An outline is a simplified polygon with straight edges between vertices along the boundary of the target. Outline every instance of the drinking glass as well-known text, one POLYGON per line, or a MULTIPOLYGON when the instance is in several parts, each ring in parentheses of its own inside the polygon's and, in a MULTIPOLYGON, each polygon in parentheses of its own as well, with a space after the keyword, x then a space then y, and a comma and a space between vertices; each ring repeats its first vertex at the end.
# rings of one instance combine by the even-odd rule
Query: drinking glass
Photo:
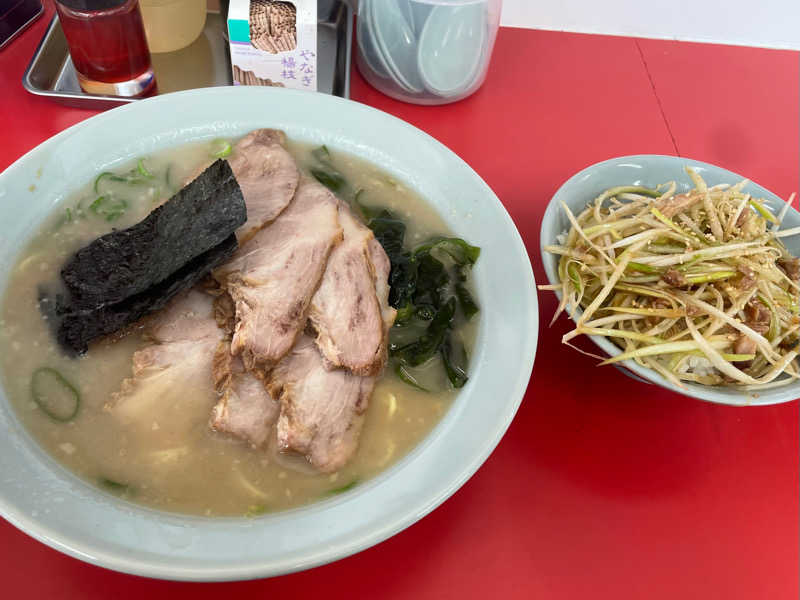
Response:
POLYGON ((141 15, 138 0, 56 0, 55 4, 81 88, 87 93, 123 96, 140 96, 155 91, 155 80, 141 15))

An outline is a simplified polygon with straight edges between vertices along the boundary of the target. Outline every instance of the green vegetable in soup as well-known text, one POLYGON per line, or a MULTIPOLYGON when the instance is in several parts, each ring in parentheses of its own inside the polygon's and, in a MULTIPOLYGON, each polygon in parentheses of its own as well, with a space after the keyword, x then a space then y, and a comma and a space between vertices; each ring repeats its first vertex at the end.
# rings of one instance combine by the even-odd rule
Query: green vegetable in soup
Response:
POLYGON ((95 193, 100 194, 101 187, 108 187, 102 185, 104 181, 122 183, 132 185, 148 184, 155 176, 144 166, 144 159, 140 159, 137 163, 137 167, 123 174, 119 174, 108 171, 102 173, 96 177, 94 184, 94 189, 95 193))
POLYGON ((245 517, 252 518, 262 515, 268 512, 269 508, 264 504, 254 504, 250 505, 244 515, 245 517))
POLYGON ((130 485, 102 476, 98 480, 98 484, 103 488, 111 493, 122 496, 132 494, 132 489, 130 485))
POLYGON ((324 145, 314 150, 311 153, 317 164, 310 169, 311 173, 319 182, 327 187, 334 192, 339 192, 343 190, 347 183, 343 175, 335 169, 331 161, 331 156, 328 148, 324 145))
POLYGON ((140 176, 146 179, 151 179, 155 176, 145 167, 143 158, 140 158, 137 163, 137 171, 140 176))
POLYGON ((336 172, 331 171, 323 167, 311 168, 311 174, 322 184, 334 192, 338 192, 345 184, 344 179, 336 172))
POLYGON ((115 220, 124 214, 128 206, 128 204, 126 200, 108 195, 109 196, 99 196, 88 207, 91 212, 101 217, 110 222, 115 220))
POLYGON ((470 245, 462 239, 458 238, 454 238, 438 237, 423 244, 415 249, 413 254, 416 256, 427 254, 432 250, 440 250, 448 253, 458 265, 474 264, 480 256, 480 248, 470 245))
POLYGON ((443 359, 445 371, 450 382, 454 388, 462 388, 468 379, 466 371, 468 364, 468 357, 462 341, 452 334, 447 335, 441 347, 440 351, 443 359))
POLYGON ((326 145, 323 145, 311 151, 311 154, 314 159, 320 162, 329 164, 333 161, 329 150, 326 145))
MULTIPOLYGON (((360 214, 388 256, 391 265, 389 303, 397 312, 394 325, 390 333, 389 349, 396 373, 405 383, 426 391, 431 390, 431 386, 421 382, 414 370, 428 363, 444 371, 451 386, 461 388, 468 379, 466 372, 468 360, 463 344, 452 332, 458 326, 457 309, 466 321, 470 320, 480 310, 467 287, 470 269, 480 257, 480 248, 471 245, 462 239, 442 236, 435 237, 411 250, 405 247, 406 225, 403 220, 388 210, 370 206, 363 202, 363 190, 356 190, 349 201, 353 210, 360 214)), ((349 197, 348 183, 334 166, 331 154, 325 145, 311 152, 315 164, 311 167, 312 176, 342 197, 349 197)))
POLYGON ((479 311, 479 308, 465 285, 468 279, 468 267, 464 266, 457 266, 455 270, 456 274, 456 283, 454 287, 456 296, 463 314, 468 321, 479 311))
POLYGON ((324 495, 335 495, 343 493, 348 491, 352 489, 359 483, 358 479, 354 479, 347 484, 340 487, 329 490, 324 495))
POLYGON ((365 223, 379 216, 383 209, 373 207, 366 205, 361 202, 361 198, 364 193, 364 189, 358 189, 355 193, 351 205, 361 216, 365 223))
POLYGON ((139 158, 135 167, 123 173, 117 173, 110 171, 104 171, 95 178, 93 185, 94 197, 84 198, 74 207, 67 207, 64 216, 57 225, 57 228, 90 215, 95 215, 111 222, 124 215, 129 205, 129 201, 126 197, 126 191, 129 186, 146 186, 155 203, 161 198, 165 190, 171 193, 175 191, 171 178, 171 164, 166 168, 163 179, 146 166, 145 158, 139 158))
POLYGON ((226 158, 232 154, 232 146, 228 140, 222 139, 216 139, 211 142, 211 146, 210 155, 215 158, 226 158))
POLYGON ((441 352, 443 366, 451 385, 456 388, 462 387, 467 380, 466 367, 468 360, 462 344, 450 340, 457 306, 468 321, 480 310, 466 286, 470 269, 480 256, 480 248, 471 245, 459 238, 436 237, 408 252, 404 246, 406 226, 401 220, 387 210, 377 211, 370 209, 374 216, 367 223, 386 252, 391 262, 389 303, 397 310, 395 324, 390 334, 390 356, 404 367, 396 372, 407 384, 425 389, 407 368, 420 366, 441 352), (398 337, 408 337, 407 332, 397 335, 401 329, 410 329, 416 333, 415 340, 398 343, 398 337))
POLYGON ((405 383, 422 391, 427 392, 431 392, 432 390, 422 385, 417 376, 413 373, 412 369, 402 363, 398 363, 395 368, 395 372, 400 379, 405 383))
POLYGON ((41 367, 33 372, 31 380, 31 392, 33 400, 42 411, 52 419, 58 422, 67 422, 71 420, 77 415, 80 404, 80 395, 77 389, 58 371, 49 367, 41 367))
POLYGON ((107 179, 111 181, 122 182, 127 182, 128 180, 126 177, 120 176, 112 172, 107 171, 99 174, 96 178, 94 182, 94 189, 95 193, 100 194, 100 185, 103 180, 107 179))
POLYGON ((416 340, 392 351, 392 355, 402 363, 413 367, 422 365, 434 356, 443 345, 447 334, 451 328, 456 306, 455 299, 451 297, 442 308, 438 310, 423 334, 416 340))

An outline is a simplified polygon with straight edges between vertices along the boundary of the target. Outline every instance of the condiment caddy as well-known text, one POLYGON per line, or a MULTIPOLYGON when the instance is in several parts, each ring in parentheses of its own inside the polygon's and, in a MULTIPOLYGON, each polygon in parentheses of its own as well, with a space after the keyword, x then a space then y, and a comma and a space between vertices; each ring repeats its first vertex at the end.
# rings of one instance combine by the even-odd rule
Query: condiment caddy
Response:
MULTIPOLYGON (((218 10, 209 10, 203 31, 197 39, 186 47, 176 51, 150 54, 159 94, 196 88, 234 85, 230 56, 228 32, 226 25, 227 2, 218 10)), ((138 100, 119 96, 86 93, 81 89, 58 18, 54 16, 23 77, 23 87, 32 94, 48 97, 62 104, 85 108, 104 109, 138 100)), ((316 61, 317 91, 343 97, 349 97, 350 66, 353 14, 349 4, 343 0, 317 0, 317 53, 316 61)))

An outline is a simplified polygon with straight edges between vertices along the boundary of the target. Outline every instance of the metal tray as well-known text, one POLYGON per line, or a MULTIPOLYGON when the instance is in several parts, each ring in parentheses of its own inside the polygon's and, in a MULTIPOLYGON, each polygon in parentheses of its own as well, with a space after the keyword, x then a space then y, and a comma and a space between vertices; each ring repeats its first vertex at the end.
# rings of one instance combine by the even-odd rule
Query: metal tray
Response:
MULTIPOLYGON (((155 53, 151 56, 159 93, 206 87, 233 85, 226 22, 226 7, 220 12, 208 12, 204 33, 193 43, 184 49, 169 53, 155 53)), ((58 19, 54 16, 23 77, 23 85, 30 93, 48 97, 65 105, 86 108, 105 109, 137 100, 137 98, 87 94, 81 90, 58 19)), ((343 0, 318 0, 318 91, 348 98, 349 94, 353 15, 349 4, 343 0)))

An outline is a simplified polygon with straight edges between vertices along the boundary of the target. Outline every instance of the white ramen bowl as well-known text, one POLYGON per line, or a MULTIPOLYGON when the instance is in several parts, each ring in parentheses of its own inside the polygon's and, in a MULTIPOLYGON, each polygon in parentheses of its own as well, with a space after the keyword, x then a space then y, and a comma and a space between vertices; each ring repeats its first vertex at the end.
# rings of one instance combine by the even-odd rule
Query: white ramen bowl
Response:
MULTIPOLYGON (((691 167, 711 186, 722 183, 736 184, 745 177, 713 165, 685 158, 656 155, 638 155, 616 158, 595 164, 574 175, 560 187, 550 202, 543 217, 540 236, 542 258, 546 274, 551 284, 559 283, 558 272, 558 257, 544 250, 545 246, 557 244, 557 236, 569 230, 570 224, 561 205, 562 200, 576 214, 607 188, 623 185, 640 185, 652 188, 669 181, 676 181, 678 192, 688 191, 694 187, 684 168, 691 167)), ((642 382, 656 384, 684 395, 716 403, 740 406, 747 405, 763 405, 787 402, 800 397, 800 382, 796 381, 786 386, 749 392, 739 387, 708 386, 686 382, 684 388, 678 387, 653 370, 639 365, 633 359, 619 363, 642 382)), ((785 201, 760 185, 750 182, 742 191, 769 200, 773 210, 780 210, 785 201)), ((620 348, 604 336, 588 336, 610 357, 621 353, 620 348)), ((800 236, 782 237, 782 242, 794 256, 800 256, 800 236)), ((791 208, 784 219, 782 228, 800 227, 800 213, 791 208)), ((583 312, 579 310, 575 316, 577 320, 583 312)))
POLYGON ((329 146, 366 159, 408 185, 434 206, 454 233, 483 248, 472 276, 482 311, 469 380, 439 424, 415 449, 388 470, 343 495, 301 508, 254 518, 207 518, 164 513, 122 501, 77 478, 43 451, 20 424, 0 389, 0 515, 47 545, 80 559, 115 570, 158 578, 189 580, 225 580, 257 578, 301 570, 341 558, 378 543, 414 523, 448 498, 477 470, 498 443, 513 418, 528 385, 537 342, 538 316, 534 280, 526 249, 510 217, 490 189, 470 167, 440 143, 414 127, 377 110, 331 96, 300 91, 241 86, 236 88, 212 88, 165 95, 120 107, 71 127, 32 150, 0 175, 0 291, 5 291, 10 271, 20 251, 60 200, 98 174, 139 156, 192 141, 238 136, 258 127, 282 128, 290 138, 329 146))

